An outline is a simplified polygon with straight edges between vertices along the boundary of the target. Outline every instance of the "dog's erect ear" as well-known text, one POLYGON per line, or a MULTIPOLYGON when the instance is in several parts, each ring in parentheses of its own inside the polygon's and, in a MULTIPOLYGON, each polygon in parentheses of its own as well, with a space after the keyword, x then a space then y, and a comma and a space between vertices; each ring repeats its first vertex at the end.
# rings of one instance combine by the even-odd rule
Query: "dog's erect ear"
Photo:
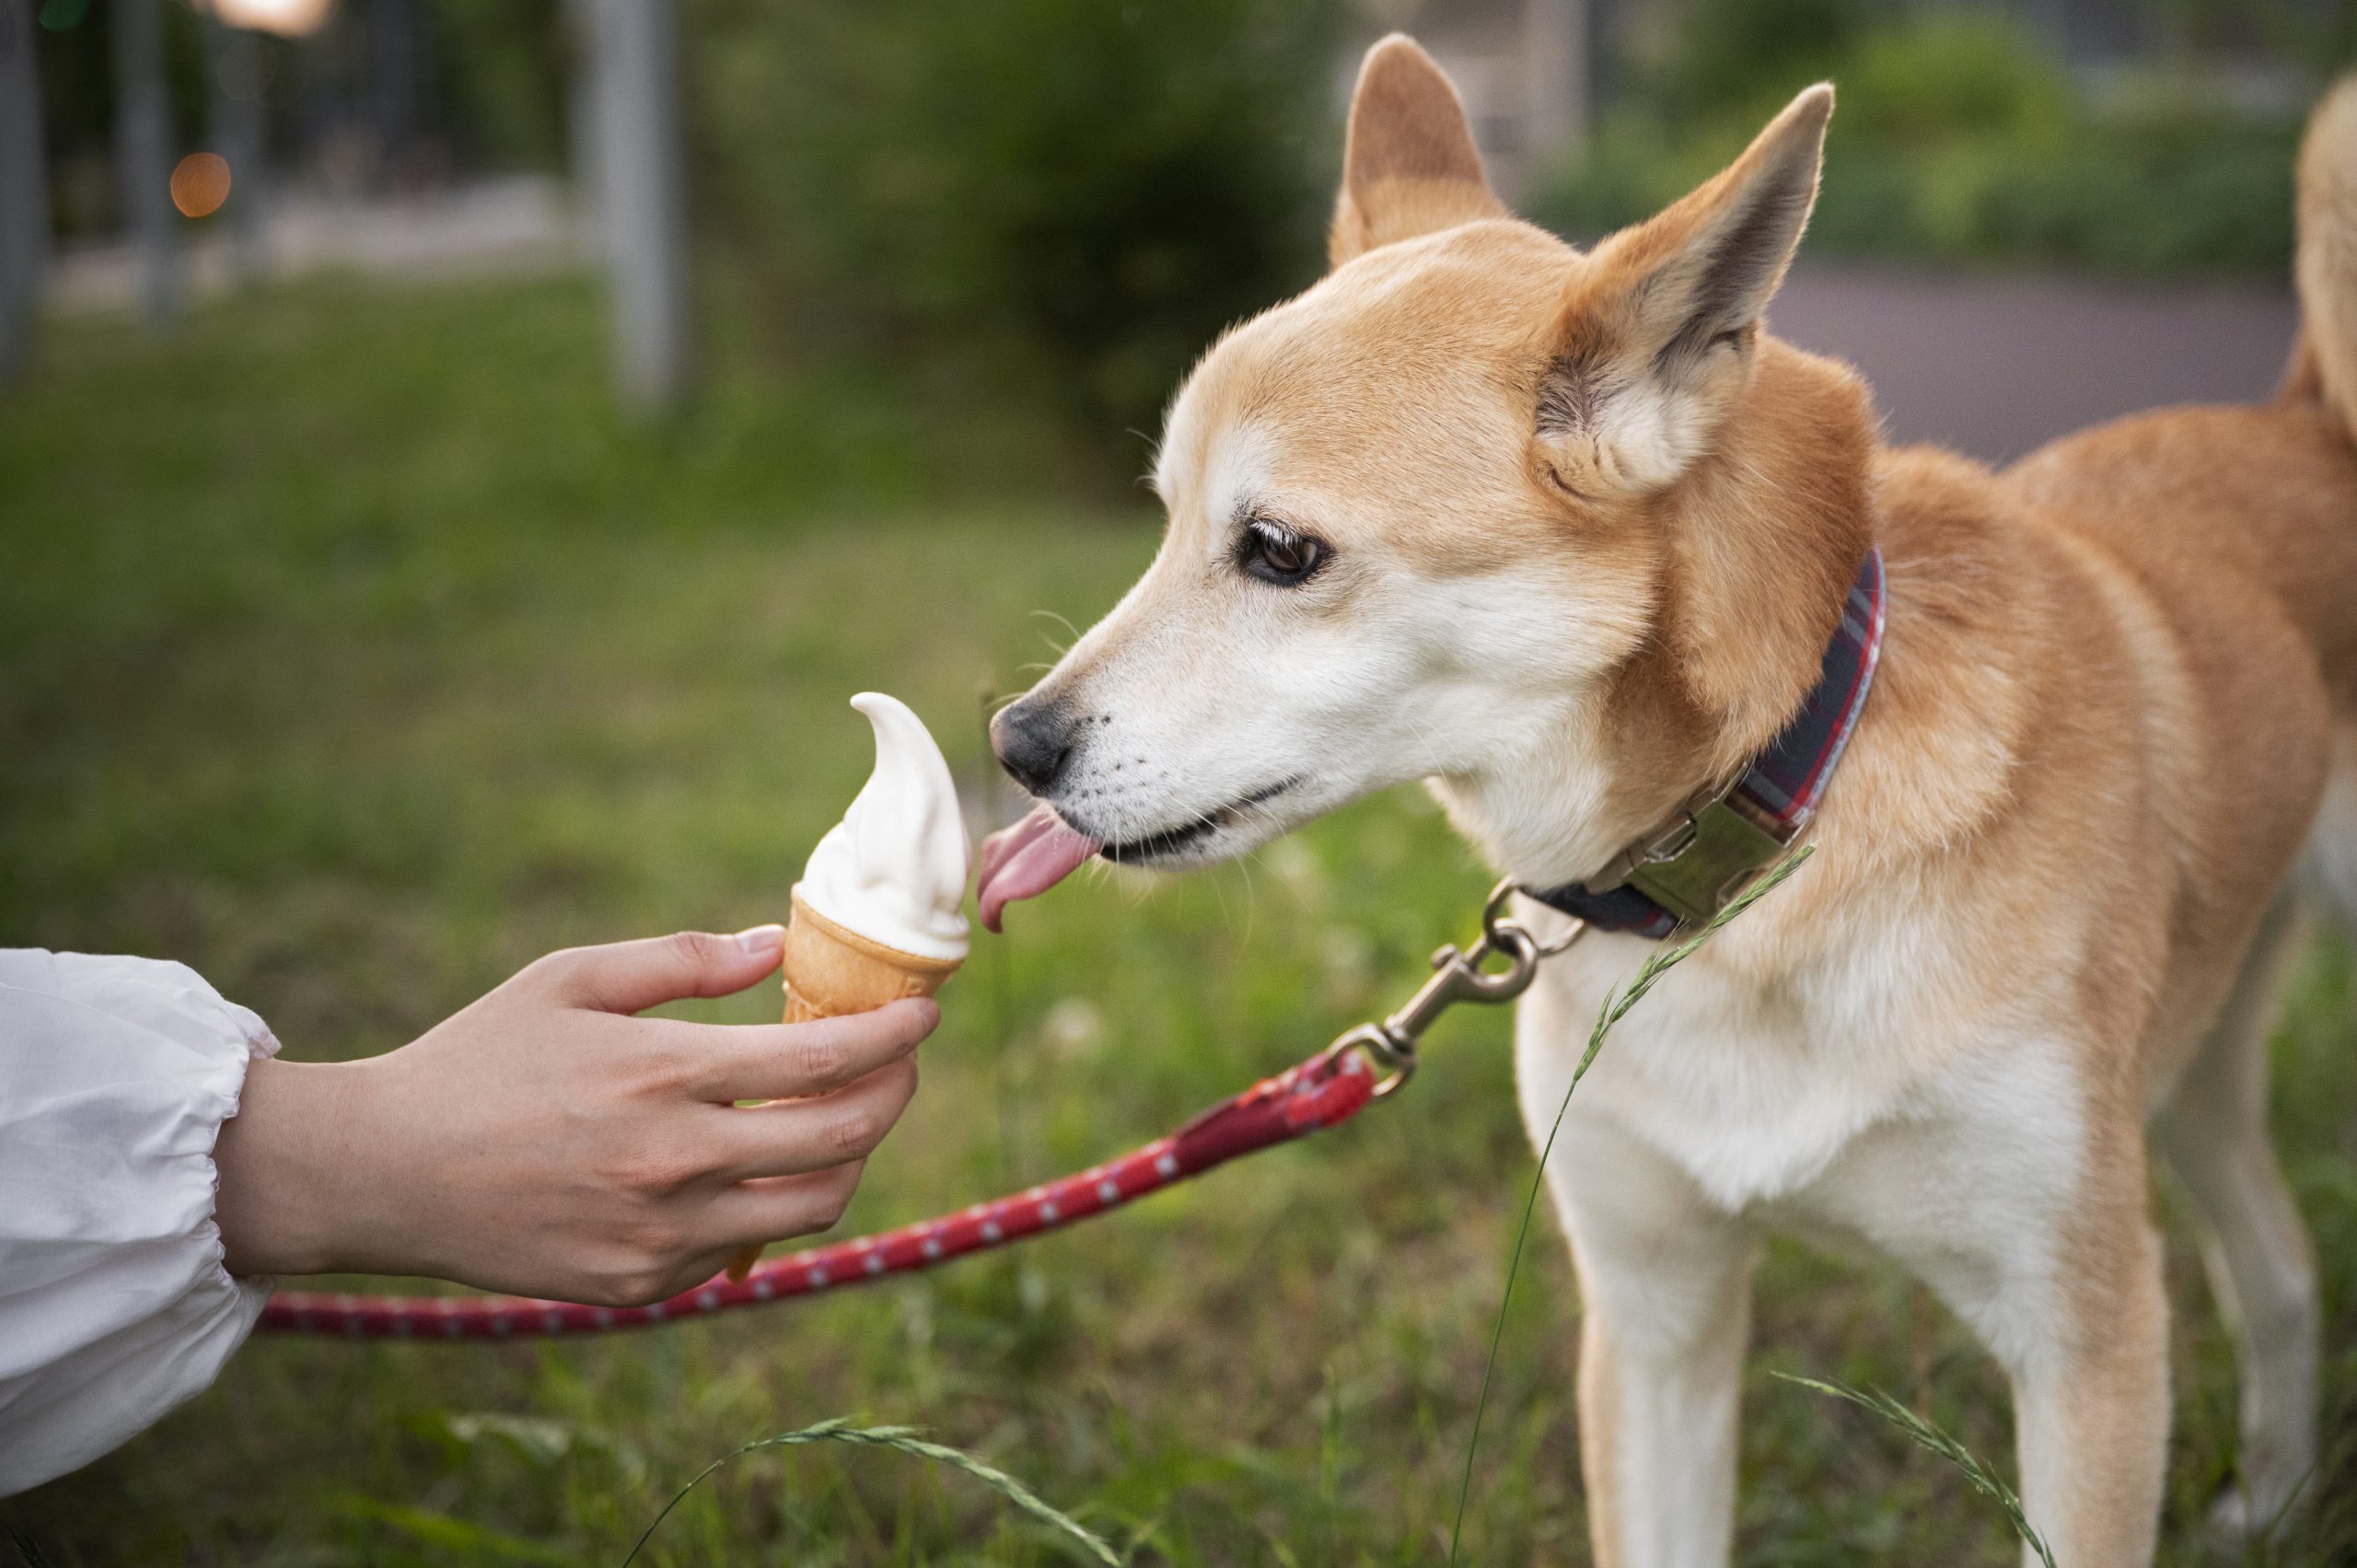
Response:
POLYGON ((1364 58, 1351 104, 1342 183, 1329 236, 1329 260, 1335 267, 1380 246, 1483 218, 1505 215, 1505 209, 1488 186, 1463 106, 1446 75, 1413 40, 1395 32, 1374 45, 1364 58))
POLYGON ((1539 389, 1537 426, 1543 457, 1558 483, 1577 494, 1649 490, 1670 482, 1696 457, 1746 384, 1761 316, 1793 257, 1816 199, 1825 132, 1834 103, 1831 85, 1819 84, 1802 92, 1728 168, 1656 216, 1604 240, 1557 319, 1553 354, 1539 389))
POLYGON ((1635 326, 1653 340, 1657 352, 1691 354, 1719 340, 1750 335, 1796 249, 1817 196, 1824 137, 1835 99, 1830 84, 1817 84, 1800 94, 1726 170, 1652 220, 1616 237, 1598 261, 1636 284, 1641 296, 1635 326))

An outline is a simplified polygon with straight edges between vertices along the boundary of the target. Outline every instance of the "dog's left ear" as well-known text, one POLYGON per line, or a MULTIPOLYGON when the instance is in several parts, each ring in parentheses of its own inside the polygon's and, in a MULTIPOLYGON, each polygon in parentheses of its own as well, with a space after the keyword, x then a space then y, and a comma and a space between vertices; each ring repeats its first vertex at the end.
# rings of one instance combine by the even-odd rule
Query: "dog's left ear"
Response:
POLYGON ((1395 32, 1372 46, 1364 61, 1351 103, 1343 177, 1329 237, 1329 262, 1336 267, 1383 245, 1507 213, 1486 181, 1468 119, 1450 79, 1412 39, 1395 32))
POLYGON ((1537 424, 1540 460, 1557 484, 1577 495, 1642 493, 1666 485, 1698 457, 1748 381, 1760 318, 1795 251, 1815 201, 1834 89, 1822 83, 1803 91, 1728 168, 1655 217, 1599 244, 1555 321, 1551 355, 1539 389, 1537 424))

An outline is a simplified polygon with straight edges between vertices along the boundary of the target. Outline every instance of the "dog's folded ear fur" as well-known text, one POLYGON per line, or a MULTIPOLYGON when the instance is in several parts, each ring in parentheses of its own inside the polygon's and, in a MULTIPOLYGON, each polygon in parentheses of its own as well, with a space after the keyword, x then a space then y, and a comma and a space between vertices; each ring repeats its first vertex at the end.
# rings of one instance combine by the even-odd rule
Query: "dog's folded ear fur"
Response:
POLYGON ((1641 494, 1671 482, 1701 451, 1747 384, 1761 314, 1785 273, 1815 202, 1833 88, 1822 83, 1802 92, 1728 168, 1654 218, 1612 236, 1596 249, 1557 318, 1537 404, 1540 466, 1556 484, 1577 496, 1641 494))
POLYGON ((1337 267, 1375 248, 1483 218, 1508 215, 1485 179, 1469 122, 1453 85, 1415 41, 1396 32, 1372 46, 1363 64, 1351 105, 1342 180, 1329 238, 1329 261, 1337 267))

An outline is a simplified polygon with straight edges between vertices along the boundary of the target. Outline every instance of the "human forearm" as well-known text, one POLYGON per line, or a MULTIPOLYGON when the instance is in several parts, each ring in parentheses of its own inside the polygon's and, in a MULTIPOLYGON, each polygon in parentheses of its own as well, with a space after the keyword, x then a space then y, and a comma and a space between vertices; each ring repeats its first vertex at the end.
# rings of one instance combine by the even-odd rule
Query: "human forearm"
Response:
POLYGON ((236 1275, 404 1271, 378 1241, 377 1257, 363 1256, 357 1242, 370 1232, 360 1200, 380 1179, 367 1167, 368 1141, 354 1136, 354 1123, 362 1119, 366 1063, 305 1063, 271 1060, 250 1065, 238 1114, 224 1122, 214 1152, 218 1182, 215 1212, 229 1271, 236 1275))
POLYGON ((705 1279, 741 1247, 831 1225, 854 1188, 865 1158, 896 1120, 915 1084, 911 1051, 937 1016, 930 1002, 902 1002, 869 1014, 811 1024, 723 1027, 628 1016, 678 995, 723 995, 775 970, 779 933, 770 926, 735 937, 682 937, 552 955, 401 1051, 349 1064, 257 1063, 240 1109, 217 1142, 218 1212, 229 1269, 238 1273, 352 1272, 425 1274, 495 1289, 612 1304, 652 1299, 705 1279))

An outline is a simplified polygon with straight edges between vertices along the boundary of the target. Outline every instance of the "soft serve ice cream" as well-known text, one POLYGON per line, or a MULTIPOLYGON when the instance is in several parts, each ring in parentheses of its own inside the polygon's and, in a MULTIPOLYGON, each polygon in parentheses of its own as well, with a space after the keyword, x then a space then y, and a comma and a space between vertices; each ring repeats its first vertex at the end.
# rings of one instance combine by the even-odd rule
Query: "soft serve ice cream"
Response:
POLYGON ((885 694, 868 692, 852 698, 852 705, 868 718, 875 733, 876 761, 872 774, 842 819, 815 847, 794 893, 828 919, 898 951, 932 959, 963 960, 969 950, 969 925, 962 911, 970 857, 966 830, 947 763, 923 723, 905 704, 885 694))
POLYGON ((971 854, 952 778, 940 750, 917 715, 897 699, 870 691, 851 700, 874 727, 876 749, 874 772, 840 822, 819 842, 792 893, 793 913, 784 947, 788 1021, 866 1010, 902 996, 930 995, 964 961, 970 937, 962 910, 971 854))
MULTIPOLYGON (((888 695, 867 692, 851 699, 875 731, 876 760, 871 775, 839 823, 818 842, 791 894, 792 912, 784 941, 784 1020, 791 1024, 866 1011, 902 998, 932 995, 962 965, 970 939, 963 910, 971 852, 948 765, 923 724, 905 704, 888 695)), ((752 1246, 730 1261, 728 1275, 742 1280, 761 1252, 752 1246)))

